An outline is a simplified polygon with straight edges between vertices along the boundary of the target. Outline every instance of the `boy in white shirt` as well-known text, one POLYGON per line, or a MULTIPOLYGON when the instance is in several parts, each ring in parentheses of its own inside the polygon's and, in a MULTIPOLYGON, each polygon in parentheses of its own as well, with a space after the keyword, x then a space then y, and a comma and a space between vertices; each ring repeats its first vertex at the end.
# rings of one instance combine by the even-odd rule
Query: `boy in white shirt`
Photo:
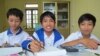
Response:
POLYGON ((33 35, 34 37, 32 38, 37 39, 37 43, 36 40, 31 41, 27 41, 27 40, 23 42, 22 47, 25 49, 29 49, 33 52, 35 52, 40 51, 42 47, 47 48, 51 46, 58 47, 59 47, 64 40, 64 38, 55 28, 55 22, 56 24, 55 19, 55 15, 52 13, 48 11, 44 12, 40 17, 40 21, 42 28, 34 32, 33 35), (38 41, 39 41, 39 42, 38 43, 38 41), (39 43, 40 42, 42 43, 39 43), (25 45, 26 44, 28 45, 25 45))
POLYGON ((80 29, 81 30, 74 33, 70 34, 71 35, 67 37, 69 38, 66 38, 63 45, 66 46, 84 46, 88 48, 95 49, 97 49, 98 45, 99 44, 100 44, 99 38, 98 40, 97 37, 94 35, 92 33, 93 28, 95 27, 96 19, 94 16, 88 13, 87 13, 85 14, 84 14, 79 18, 78 23, 80 29))
POLYGON ((29 34, 22 30, 22 27, 21 29, 20 25, 23 19, 23 15, 22 11, 16 8, 12 8, 8 10, 7 14, 7 18, 9 26, 9 27, 10 28, 5 31, 1 33, 0 34, 0 46, 4 47, 8 47, 11 46, 9 47, 14 46, 21 46, 21 43, 29 37, 29 34))

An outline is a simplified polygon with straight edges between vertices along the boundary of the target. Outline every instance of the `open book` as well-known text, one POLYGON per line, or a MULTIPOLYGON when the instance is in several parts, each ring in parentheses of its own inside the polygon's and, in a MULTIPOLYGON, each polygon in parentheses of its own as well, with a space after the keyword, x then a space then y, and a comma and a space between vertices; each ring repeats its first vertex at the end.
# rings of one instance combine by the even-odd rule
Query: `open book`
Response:
POLYGON ((89 51, 93 53, 100 54, 100 46, 97 47, 99 48, 95 50, 91 49, 87 49, 85 50, 89 51))
POLYGON ((66 50, 65 49, 61 49, 53 47, 49 47, 49 48, 44 49, 39 52, 35 52, 34 55, 35 56, 68 56, 66 54, 66 50))

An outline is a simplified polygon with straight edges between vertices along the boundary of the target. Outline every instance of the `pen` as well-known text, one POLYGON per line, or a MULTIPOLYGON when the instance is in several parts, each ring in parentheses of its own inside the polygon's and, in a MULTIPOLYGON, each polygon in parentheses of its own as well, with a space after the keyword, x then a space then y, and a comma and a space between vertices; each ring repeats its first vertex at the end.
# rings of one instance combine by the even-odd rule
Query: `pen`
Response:
MULTIPOLYGON (((32 34, 32 38, 40 43, 42 42, 38 41, 32 34)), ((43 42, 43 46, 41 46, 44 50, 44 44, 43 42)))

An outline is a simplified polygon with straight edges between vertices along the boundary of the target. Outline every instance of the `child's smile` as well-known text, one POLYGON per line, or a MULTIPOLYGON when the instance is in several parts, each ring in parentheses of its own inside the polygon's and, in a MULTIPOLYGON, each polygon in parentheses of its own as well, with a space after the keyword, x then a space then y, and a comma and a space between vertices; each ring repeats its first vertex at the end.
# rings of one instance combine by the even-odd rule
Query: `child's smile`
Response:
POLYGON ((42 22, 42 25, 45 31, 49 31, 50 32, 54 29, 55 25, 55 23, 53 19, 49 16, 45 16, 42 22))

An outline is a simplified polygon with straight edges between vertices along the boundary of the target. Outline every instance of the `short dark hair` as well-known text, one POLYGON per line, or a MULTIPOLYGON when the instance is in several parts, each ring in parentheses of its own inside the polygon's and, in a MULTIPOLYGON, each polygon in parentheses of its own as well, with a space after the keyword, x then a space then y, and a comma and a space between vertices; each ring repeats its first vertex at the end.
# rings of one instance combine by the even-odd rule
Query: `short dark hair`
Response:
POLYGON ((93 23, 93 26, 95 26, 96 20, 95 16, 93 16, 93 15, 89 13, 84 13, 86 14, 81 15, 78 21, 78 25, 80 25, 80 23, 81 23, 86 20, 86 21, 90 21, 90 19, 93 23))
POLYGON ((7 18, 11 15, 13 15, 20 18, 21 22, 23 19, 23 12, 20 10, 16 8, 10 8, 7 13, 7 18))
POLYGON ((42 14, 41 13, 40 20, 41 24, 42 22, 44 17, 47 16, 51 17, 55 22, 55 16, 52 12, 48 11, 47 11, 45 12, 42 14))

